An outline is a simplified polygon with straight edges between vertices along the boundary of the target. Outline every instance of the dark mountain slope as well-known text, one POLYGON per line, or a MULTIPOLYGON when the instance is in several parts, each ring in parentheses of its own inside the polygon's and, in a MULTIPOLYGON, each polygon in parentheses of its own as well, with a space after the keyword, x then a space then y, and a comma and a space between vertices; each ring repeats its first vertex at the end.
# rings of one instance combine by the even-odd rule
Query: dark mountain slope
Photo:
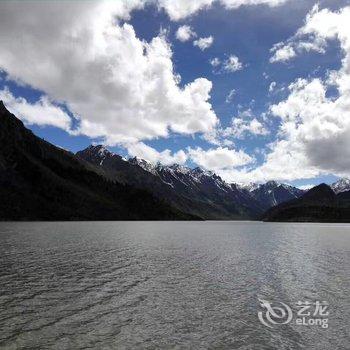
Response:
POLYGON ((5 220, 144 220, 189 219, 195 217, 187 215, 157 199, 147 191, 139 190, 130 186, 108 181, 103 177, 96 173, 90 165, 77 159, 73 154, 58 148, 38 138, 30 131, 16 117, 6 110, 5 106, 0 101, 0 219, 5 220))
POLYGON ((103 173, 110 179, 117 179, 131 185, 151 191, 159 198, 164 200, 180 210, 186 212, 199 216, 205 219, 252 219, 256 218, 264 212, 259 203, 246 192, 239 189, 234 185, 230 185, 226 183, 218 176, 212 173, 204 171, 200 168, 192 169, 180 165, 164 166, 160 165, 154 166, 142 159, 134 158, 127 161, 118 155, 111 152, 99 144, 99 146, 91 146, 84 150, 77 153, 78 157, 88 162, 96 168, 96 171, 103 173))
POLYGON ((215 208, 211 203, 197 202, 190 198, 180 196, 172 187, 162 181, 158 174, 147 171, 132 161, 126 161, 120 156, 109 151, 101 145, 97 146, 91 146, 81 151, 77 152, 76 156, 89 164, 99 173, 112 181, 116 180, 125 184, 128 184, 136 188, 147 190, 153 194, 158 198, 164 201, 180 211, 205 219, 224 218, 219 208, 215 208))
POLYGON ((270 209, 264 214, 263 219, 265 221, 298 222, 350 222, 350 192, 343 192, 336 195, 332 189, 327 184, 322 184, 311 189, 298 199, 293 200, 276 206, 270 209))
POLYGON ((293 199, 299 198, 304 192, 304 191, 289 185, 279 183, 275 181, 271 181, 260 185, 250 192, 253 197, 260 203, 264 210, 266 210, 281 203, 289 201, 293 199))

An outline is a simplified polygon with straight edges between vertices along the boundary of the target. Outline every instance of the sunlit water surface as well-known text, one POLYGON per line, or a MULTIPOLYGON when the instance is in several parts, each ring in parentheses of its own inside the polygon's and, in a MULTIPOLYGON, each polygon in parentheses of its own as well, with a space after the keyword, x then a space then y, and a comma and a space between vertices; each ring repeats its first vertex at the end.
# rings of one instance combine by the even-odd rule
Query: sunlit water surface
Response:
POLYGON ((324 224, 274 224, 251 222, 86 222, 82 223, 0 223, 0 349, 259 349, 319 349, 350 349, 350 295, 350 225, 324 224), (263 310, 258 299, 289 304, 295 313, 297 301, 327 301, 329 305, 329 327, 295 325, 294 319, 289 324, 266 327, 258 321, 258 312, 263 310))

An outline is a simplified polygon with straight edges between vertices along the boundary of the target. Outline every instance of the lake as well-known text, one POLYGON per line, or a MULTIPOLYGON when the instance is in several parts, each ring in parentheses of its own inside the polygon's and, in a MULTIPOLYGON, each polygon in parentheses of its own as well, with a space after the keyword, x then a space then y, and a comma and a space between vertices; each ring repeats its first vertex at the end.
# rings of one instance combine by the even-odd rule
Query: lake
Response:
POLYGON ((268 349, 319 349, 350 349, 350 224, 290 224, 246 222, 63 222, 59 223, 0 223, 0 349, 7 349, 268 349), (272 311, 262 305, 263 301, 271 303, 272 311), (314 319, 322 320, 324 327, 314 319), (303 312, 302 305, 309 305, 303 312))

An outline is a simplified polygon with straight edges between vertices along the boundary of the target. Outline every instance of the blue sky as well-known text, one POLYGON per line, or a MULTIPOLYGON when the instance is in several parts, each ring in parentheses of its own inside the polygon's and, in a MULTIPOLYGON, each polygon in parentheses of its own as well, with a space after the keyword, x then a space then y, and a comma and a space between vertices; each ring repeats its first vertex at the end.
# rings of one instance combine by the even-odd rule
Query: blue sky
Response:
MULTIPOLYGON (((178 132, 171 129, 172 121, 167 121, 170 131, 164 136, 161 131, 153 136, 139 136, 136 141, 123 141, 123 136, 113 136, 113 142, 108 141, 102 132, 100 136, 94 137, 93 127, 87 131, 77 131, 84 109, 78 108, 89 96, 87 92, 99 79, 98 75, 91 77, 91 86, 84 86, 85 81, 73 91, 77 96, 73 102, 58 90, 54 78, 49 82, 42 78, 37 80, 28 70, 14 68, 6 59, 6 53, 17 55, 22 59, 16 64, 31 65, 38 75, 45 74, 45 65, 48 61, 35 61, 42 50, 42 58, 53 53, 37 42, 43 34, 45 24, 32 30, 32 37, 25 35, 20 20, 13 30, 18 30, 18 39, 25 47, 33 42, 26 52, 19 47, 8 45, 0 58, 0 90, 11 93, 7 105, 23 119, 28 127, 36 134, 54 144, 75 152, 93 143, 106 142, 110 149, 125 156, 139 156, 152 154, 150 161, 161 161, 168 158, 156 154, 169 150, 170 159, 178 159, 190 166, 200 165, 217 172, 229 181, 253 181, 264 181, 260 174, 266 170, 257 173, 253 171, 266 163, 266 155, 272 151, 271 144, 281 138, 281 119, 279 115, 272 115, 270 107, 286 100, 292 93, 288 86, 299 79, 305 79, 310 83, 315 79, 325 80, 330 71, 341 71, 344 49, 337 40, 329 40, 323 53, 315 50, 299 53, 293 58, 271 63, 272 47, 277 43, 296 43, 295 33, 305 25, 307 16, 316 4, 315 0, 291 1, 286 0, 278 6, 258 5, 228 9, 221 3, 215 2, 208 8, 188 14, 179 20, 174 20, 167 9, 160 10, 156 5, 142 5, 130 12, 129 18, 120 16, 115 25, 122 27, 125 22, 132 27, 136 34, 137 42, 149 43, 162 32, 172 54, 173 73, 182 77, 177 86, 180 90, 201 77, 212 83, 211 96, 207 100, 220 125, 214 127, 220 139, 219 143, 211 142, 203 130, 178 132), (71 119, 70 131, 59 123, 31 119, 26 109, 17 107, 23 97, 27 105, 37 103, 43 95, 51 105, 58 108, 71 119), (243 131, 241 123, 229 132, 234 119, 239 119, 248 126, 254 118, 259 122, 266 132, 243 131), (176 31, 183 25, 190 26, 197 36, 183 42, 176 38, 176 31), (230 72, 224 70, 222 65, 232 55, 236 56, 242 64, 242 69, 230 72), (203 50, 193 44, 193 40, 212 36, 213 45, 203 50), (130 146, 130 142, 152 147, 152 153, 141 151, 145 147, 130 146), (218 150, 217 157, 222 160, 222 167, 214 160, 208 158, 218 150), (222 64, 218 67, 213 67, 209 62, 216 57, 222 64), (245 175, 241 178, 236 172, 252 173, 250 177, 245 175), (179 151, 184 152, 184 156, 170 158, 179 151), (231 91, 235 92, 229 100, 228 97, 231 91), (37 52, 32 58, 30 50, 37 52), (79 96, 79 89, 84 91, 79 96)), ((283 170, 266 176, 266 181, 276 173, 280 180, 300 186, 324 182, 333 182, 337 176, 346 176, 348 170, 341 169, 333 164, 316 163, 311 154, 310 171, 283 178, 283 170)), ((349 5, 349 1, 319 1, 318 13, 325 9, 330 13, 335 13, 349 5)), ((49 9, 43 9, 46 5, 28 1, 27 6, 31 6, 30 16, 49 16, 49 9)), ((80 75, 68 75, 73 64, 62 59, 67 84, 74 85, 80 75)), ((14 18, 26 12, 26 8, 6 6, 1 3, 0 10, 3 14, 9 11, 14 18)), ((339 97, 336 87, 327 86, 327 98, 339 97)), ((113 120, 113 109, 110 113, 108 128, 124 121, 113 120)), ((55 40, 56 28, 50 29, 45 40, 55 40)), ((309 43, 319 35, 326 35, 313 29, 309 43)), ((98 122, 104 126, 104 115, 96 113, 98 122)), ((68 46, 70 56, 74 54, 75 42, 68 46)), ((206 110, 204 105, 203 116, 198 111, 198 120, 206 117, 206 110)), ((189 114, 196 107, 195 103, 185 112, 189 114)), ((126 137, 132 137, 132 123, 126 137)), ((298 157, 295 167, 303 167, 298 157)), ((83 24, 82 11, 78 6, 79 15, 83 24)), ((124 109, 122 99, 117 108, 124 109)), ((58 70, 63 70, 57 59, 58 70)), ((156 70, 152 68, 152 74, 157 74, 156 70)), ((111 92, 111 101, 115 100, 111 92)), ((56 26, 47 21, 49 26, 56 26)), ((65 57, 65 52, 59 57, 65 57)), ((134 59, 131 54, 130 61, 134 59)))

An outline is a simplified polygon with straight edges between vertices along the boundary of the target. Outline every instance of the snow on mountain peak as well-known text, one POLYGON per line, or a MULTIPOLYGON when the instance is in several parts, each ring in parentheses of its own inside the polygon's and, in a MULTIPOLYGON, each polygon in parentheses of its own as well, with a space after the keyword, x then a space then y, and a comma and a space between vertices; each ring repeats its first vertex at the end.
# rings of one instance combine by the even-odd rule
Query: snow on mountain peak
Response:
POLYGON ((86 150, 93 153, 98 155, 102 157, 113 153, 108 150, 104 145, 90 145, 86 150))
POLYGON ((191 174, 196 177, 200 177, 204 176, 211 177, 215 174, 211 171, 205 170, 199 167, 197 167, 191 170, 191 174))
POLYGON ((191 169, 185 166, 177 164, 173 164, 173 165, 165 167, 179 173, 186 174, 190 173, 191 171, 191 169))
POLYGON ((274 180, 271 180, 265 183, 267 184, 264 184, 268 187, 279 187, 281 184, 274 180))
POLYGON ((132 158, 130 158, 129 161, 132 164, 140 166, 142 169, 155 175, 157 175, 157 170, 155 166, 151 163, 143 159, 136 157, 132 158))
POLYGON ((342 178, 332 184, 331 187, 336 194, 343 192, 348 191, 350 190, 350 179, 348 178, 342 178))
POLYGON ((239 189, 249 191, 247 192, 251 192, 258 188, 261 185, 257 183, 249 182, 251 183, 238 183, 237 186, 239 189))
POLYGON ((119 156, 114 153, 110 152, 105 146, 101 145, 90 145, 89 147, 82 151, 77 153, 79 153, 84 154, 95 159, 95 160, 99 161, 99 163, 101 166, 107 157, 119 156))

